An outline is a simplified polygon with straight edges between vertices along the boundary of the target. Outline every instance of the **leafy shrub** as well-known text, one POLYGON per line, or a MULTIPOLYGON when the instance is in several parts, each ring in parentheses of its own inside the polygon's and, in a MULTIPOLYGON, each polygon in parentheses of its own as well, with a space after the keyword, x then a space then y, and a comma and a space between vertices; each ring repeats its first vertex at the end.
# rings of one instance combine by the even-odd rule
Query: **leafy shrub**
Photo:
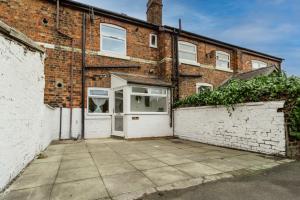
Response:
POLYGON ((288 119, 289 129, 291 134, 293 134, 300 139, 300 78, 296 77, 288 77, 283 73, 275 73, 269 76, 263 76, 257 77, 247 81, 241 80, 231 80, 227 85, 220 87, 213 91, 206 91, 202 93, 198 94, 194 94, 185 98, 175 102, 174 107, 189 107, 194 106, 217 105, 223 105, 228 108, 232 107, 236 104, 240 103, 264 101, 285 100, 285 106, 284 111, 288 119))
POLYGON ((300 96, 300 79, 297 77, 288 77, 282 73, 278 73, 268 76, 263 76, 257 77, 247 81, 241 80, 232 80, 225 86, 219 88, 213 91, 206 91, 202 93, 189 96, 179 101, 175 102, 174 107, 204 106, 205 105, 220 105, 231 106, 235 104, 249 102, 267 101, 276 100, 280 100, 295 99, 300 96))

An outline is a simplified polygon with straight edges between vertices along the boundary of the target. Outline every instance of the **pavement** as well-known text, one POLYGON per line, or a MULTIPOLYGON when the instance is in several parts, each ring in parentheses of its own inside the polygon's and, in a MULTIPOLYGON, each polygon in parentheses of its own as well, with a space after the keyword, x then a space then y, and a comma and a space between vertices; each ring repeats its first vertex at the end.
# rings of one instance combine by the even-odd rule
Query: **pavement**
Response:
POLYGON ((155 193, 139 199, 148 200, 184 200, 182 199, 191 200, 263 200, 300 200, 300 161, 298 161, 270 169, 251 176, 241 176, 236 178, 232 178, 204 184, 186 189, 178 190, 174 190, 166 192, 155 193))
POLYGON ((68 142, 50 145, 39 159, 35 159, 20 175, 9 187, 5 192, 0 195, 0 200, 19 200, 23 199, 38 200, 44 199, 55 200, 80 200, 93 199, 97 200, 112 199, 136 199, 146 194, 187 188, 206 183, 235 176, 252 174, 258 171, 274 167, 282 164, 291 162, 293 160, 262 155, 254 153, 223 148, 199 143, 176 139, 161 139, 130 141, 114 139, 103 139, 99 140, 90 140, 75 142, 68 142))

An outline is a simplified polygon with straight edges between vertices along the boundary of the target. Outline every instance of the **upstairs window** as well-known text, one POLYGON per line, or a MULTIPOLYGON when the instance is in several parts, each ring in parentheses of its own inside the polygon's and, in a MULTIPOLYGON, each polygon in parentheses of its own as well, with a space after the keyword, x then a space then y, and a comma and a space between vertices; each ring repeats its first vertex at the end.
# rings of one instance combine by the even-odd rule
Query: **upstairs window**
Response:
POLYGON ((197 83, 196 86, 196 93, 198 93, 198 94, 206 91, 210 91, 213 90, 213 86, 211 84, 205 83, 197 83))
POLYGON ((96 88, 89 88, 88 91, 88 113, 91 114, 98 114, 109 113, 109 91, 108 89, 96 88))
POLYGON ((194 62, 195 64, 197 61, 197 49, 196 45, 187 42, 179 41, 178 45, 179 57, 180 61, 194 62))
POLYGON ((101 51, 117 54, 122 55, 126 55, 126 30, 118 26, 113 25, 109 24, 101 24, 100 27, 100 32, 101 44, 100 42, 101 47, 101 51))
POLYGON ((221 51, 217 51, 216 54, 216 66, 217 68, 226 69, 230 69, 230 55, 228 53, 221 51))
POLYGON ((155 48, 157 48, 157 35, 154 34, 150 34, 150 47, 155 48))
POLYGON ((260 61, 256 60, 252 60, 252 69, 257 69, 267 67, 267 63, 260 61))

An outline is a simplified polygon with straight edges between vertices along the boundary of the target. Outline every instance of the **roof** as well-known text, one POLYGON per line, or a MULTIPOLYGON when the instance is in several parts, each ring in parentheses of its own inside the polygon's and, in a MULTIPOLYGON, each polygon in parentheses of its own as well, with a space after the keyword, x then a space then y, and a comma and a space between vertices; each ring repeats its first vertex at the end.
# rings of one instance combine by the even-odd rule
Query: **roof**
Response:
MULTIPOLYGON (((89 12, 93 11, 96 14, 102 15, 108 17, 122 21, 128 22, 146 27, 157 30, 159 30, 160 26, 148 22, 137 18, 131 17, 125 14, 119 13, 114 12, 97 7, 71 0, 60 0, 60 4, 67 6, 72 7, 89 12)), ((261 52, 249 49, 235 45, 228 43, 227 43, 198 34, 182 30, 181 29, 181 33, 196 37, 203 40, 213 43, 217 45, 225 46, 230 48, 239 49, 243 50, 249 53, 253 53, 256 54, 272 59, 279 61, 283 61, 284 59, 261 52)), ((164 26, 165 29, 168 29, 172 31, 175 30, 180 31, 178 30, 180 29, 169 26, 164 26)), ((47 0, 52 2, 56 2, 58 0, 47 0)))
MULTIPOLYGON (((203 40, 208 41, 214 44, 223 46, 232 48, 237 49, 243 50, 250 53, 258 54, 265 57, 271 58, 277 60, 282 61, 285 59, 278 57, 274 56, 261 52, 250 49, 243 47, 235 45, 218 40, 201 35, 194 33, 183 30, 180 30, 180 32, 185 34, 193 36, 203 40)), ((174 27, 168 26, 163 26, 168 29, 175 30, 178 32, 179 32, 179 29, 174 27)))
POLYGON ((247 72, 237 74, 232 77, 234 79, 245 80, 249 80, 256 77, 261 76, 267 76, 273 73, 274 72, 278 71, 278 69, 274 66, 268 66, 270 67, 261 68, 247 72))
POLYGON ((153 86, 171 87, 172 85, 171 83, 167 82, 164 81, 155 76, 148 76, 135 74, 131 74, 118 72, 112 72, 111 74, 116 76, 127 81, 127 83, 132 84, 148 85, 153 86))
POLYGON ((224 81, 221 85, 222 86, 223 86, 230 82, 229 81, 233 79, 244 80, 250 80, 256 77, 261 76, 266 76, 270 75, 274 72, 277 72, 278 70, 279 69, 275 66, 268 66, 270 67, 261 68, 247 72, 241 73, 236 74, 232 76, 228 79, 224 81))

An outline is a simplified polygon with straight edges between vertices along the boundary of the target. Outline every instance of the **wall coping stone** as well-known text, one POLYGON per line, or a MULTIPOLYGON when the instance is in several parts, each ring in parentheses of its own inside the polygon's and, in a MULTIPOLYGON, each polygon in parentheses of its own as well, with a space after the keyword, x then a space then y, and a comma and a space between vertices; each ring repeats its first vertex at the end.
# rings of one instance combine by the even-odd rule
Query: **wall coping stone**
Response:
POLYGON ((0 33, 17 41, 28 47, 33 50, 38 51, 42 53, 45 53, 45 49, 37 44, 32 40, 24 34, 21 32, 9 26, 0 20, 0 33))

